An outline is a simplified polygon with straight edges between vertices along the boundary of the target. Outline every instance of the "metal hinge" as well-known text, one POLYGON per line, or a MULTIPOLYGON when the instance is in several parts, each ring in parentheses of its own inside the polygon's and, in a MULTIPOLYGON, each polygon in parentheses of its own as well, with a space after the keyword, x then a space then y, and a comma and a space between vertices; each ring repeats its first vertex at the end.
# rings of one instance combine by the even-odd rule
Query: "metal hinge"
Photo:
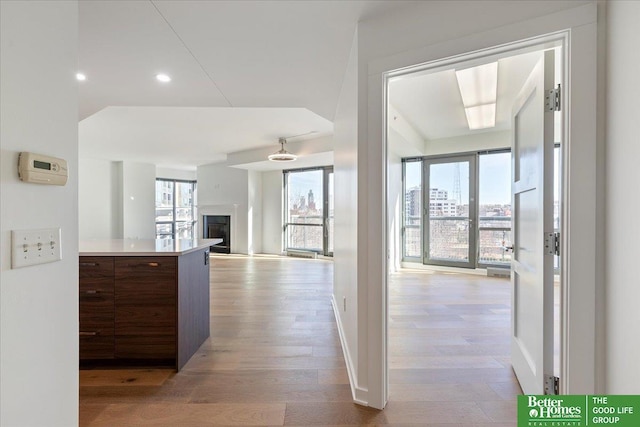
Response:
POLYGON ((557 111, 561 111, 561 87, 558 83, 557 88, 553 89, 547 90, 545 97, 545 107, 546 111, 550 112, 557 111))
POLYGON ((548 395, 558 395, 559 393, 559 377, 558 377, 551 375, 547 375, 545 378, 545 394, 548 395))
POLYGON ((555 255, 560 256, 560 232, 548 232, 544 234, 545 255, 555 255))

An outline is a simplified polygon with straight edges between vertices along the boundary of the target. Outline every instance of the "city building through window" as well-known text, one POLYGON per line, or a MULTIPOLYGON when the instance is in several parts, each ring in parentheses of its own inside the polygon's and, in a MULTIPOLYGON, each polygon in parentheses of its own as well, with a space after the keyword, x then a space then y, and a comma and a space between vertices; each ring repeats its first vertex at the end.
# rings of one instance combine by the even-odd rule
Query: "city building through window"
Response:
POLYGON ((324 167, 311 169, 284 171, 285 193, 285 250, 300 250, 316 252, 328 256, 332 256, 333 252, 334 200, 333 195, 333 167, 324 167))
POLYGON ((156 179, 155 211, 156 231, 156 238, 163 239, 190 239, 195 237, 196 221, 197 186, 195 181, 187 181, 164 179, 156 179))

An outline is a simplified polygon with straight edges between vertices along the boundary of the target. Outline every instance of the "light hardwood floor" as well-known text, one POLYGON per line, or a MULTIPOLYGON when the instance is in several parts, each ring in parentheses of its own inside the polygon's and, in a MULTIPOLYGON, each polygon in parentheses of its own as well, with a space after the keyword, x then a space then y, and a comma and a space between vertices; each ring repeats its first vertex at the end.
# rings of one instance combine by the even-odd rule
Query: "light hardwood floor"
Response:
POLYGON ((427 272, 410 272, 392 275, 390 287, 390 401, 384 412, 352 404, 347 374, 331 305, 333 266, 332 261, 269 257, 213 256, 211 264, 211 336, 180 373, 157 369, 80 371, 80 426, 163 426, 194 427, 218 425, 255 426, 361 425, 446 426, 515 426, 515 395, 519 392, 508 361, 509 293, 508 281, 474 276, 431 274, 427 272))

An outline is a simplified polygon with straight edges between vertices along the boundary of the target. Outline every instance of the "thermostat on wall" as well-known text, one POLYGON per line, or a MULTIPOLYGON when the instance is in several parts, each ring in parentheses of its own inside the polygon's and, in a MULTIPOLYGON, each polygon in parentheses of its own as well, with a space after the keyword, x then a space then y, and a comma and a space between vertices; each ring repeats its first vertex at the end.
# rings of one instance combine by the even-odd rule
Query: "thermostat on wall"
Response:
POLYGON ((67 181, 68 175, 67 162, 65 160, 44 155, 27 152, 22 152, 19 154, 18 167, 19 178, 23 181, 33 183, 55 185, 65 185, 67 181))

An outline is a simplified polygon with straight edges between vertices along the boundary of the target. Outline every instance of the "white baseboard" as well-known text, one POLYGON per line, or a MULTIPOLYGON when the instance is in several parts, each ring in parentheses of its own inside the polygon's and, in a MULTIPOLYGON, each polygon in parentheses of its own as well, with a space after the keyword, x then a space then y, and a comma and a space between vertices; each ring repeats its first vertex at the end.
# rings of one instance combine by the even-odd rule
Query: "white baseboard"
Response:
POLYGON ((335 295, 332 295, 331 301, 338 329, 340 339, 346 364, 353 399, 355 403, 364 406, 368 406, 368 389, 357 386, 357 376, 349 350, 349 348, 346 343, 345 334, 339 313, 337 304, 335 300, 335 295))

